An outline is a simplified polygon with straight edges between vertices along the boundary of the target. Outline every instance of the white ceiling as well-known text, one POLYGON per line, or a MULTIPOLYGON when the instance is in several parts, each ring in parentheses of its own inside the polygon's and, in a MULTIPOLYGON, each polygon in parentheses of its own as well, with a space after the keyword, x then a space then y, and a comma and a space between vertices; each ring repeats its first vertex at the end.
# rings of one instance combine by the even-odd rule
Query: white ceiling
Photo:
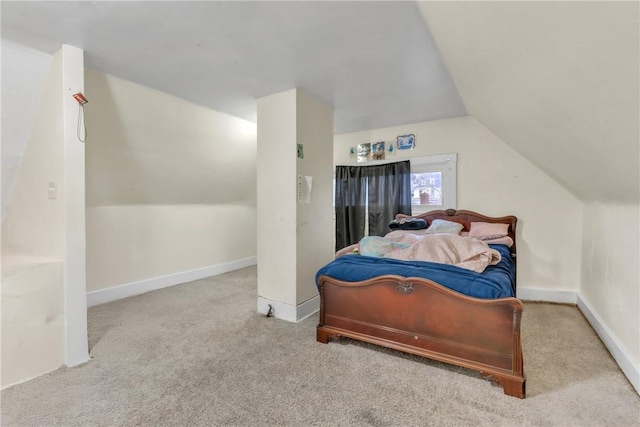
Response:
POLYGON ((415 2, 335 2, 315 1, 293 2, 200 2, 182 1, 160 2, 49 2, 19 2, 1 1, 2 37, 45 52, 54 53, 64 43, 85 49, 85 66, 177 96, 200 105, 252 121, 256 121, 256 99, 297 87, 333 106, 335 111, 335 133, 341 133, 466 115, 464 105, 442 61, 425 22, 415 2))
POLYGON ((64 42, 84 49, 86 66, 165 92, 210 108, 255 121, 257 98, 297 87, 335 107, 335 133, 340 133, 470 115, 577 197, 589 201, 637 203, 640 198, 639 87, 639 2, 559 1, 485 1, 367 2, 363 1, 165 2, 1 2, 2 38, 52 54, 64 42))

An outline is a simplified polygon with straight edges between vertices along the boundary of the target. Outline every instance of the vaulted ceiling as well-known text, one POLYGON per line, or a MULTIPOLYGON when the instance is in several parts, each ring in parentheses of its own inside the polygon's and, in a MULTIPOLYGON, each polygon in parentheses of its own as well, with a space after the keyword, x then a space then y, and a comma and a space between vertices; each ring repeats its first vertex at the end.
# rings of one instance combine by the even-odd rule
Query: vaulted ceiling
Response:
POLYGON ((63 42, 85 49, 86 66, 249 120, 255 120, 256 98, 297 87, 334 106, 336 133, 341 133, 460 116, 469 114, 580 199, 637 204, 640 198, 639 87, 638 2, 321 2, 1 2, 3 38, 52 54, 63 42))
POLYGON ((636 203, 640 200, 639 71, 639 2, 475 2, 421 2, 420 7, 469 113, 517 151, 581 199, 609 202, 636 203))
POLYGON ((14 2, 2 1, 2 37, 51 53, 65 43, 84 49, 86 66, 171 94, 204 106, 252 121, 256 121, 256 99, 286 90, 299 88, 333 106, 335 111, 335 131, 339 133, 465 115, 466 111, 415 2, 339 2, 309 1, 295 2, 269 1, 265 2, 183 1, 14 2))

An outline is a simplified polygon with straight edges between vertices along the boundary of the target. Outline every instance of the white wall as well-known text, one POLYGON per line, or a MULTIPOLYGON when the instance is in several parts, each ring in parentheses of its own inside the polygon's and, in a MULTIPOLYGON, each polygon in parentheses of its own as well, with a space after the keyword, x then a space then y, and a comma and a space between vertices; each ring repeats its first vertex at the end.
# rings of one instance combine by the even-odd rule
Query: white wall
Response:
POLYGON ((636 376, 640 365, 640 273, 639 269, 640 251, 640 208, 636 205, 614 205, 602 203, 590 203, 584 205, 584 217, 582 255, 582 286, 580 290, 583 298, 616 340, 620 343, 625 355, 635 366, 636 376))
POLYGON ((41 93, 36 115, 31 117, 30 131, 24 154, 24 158, 18 171, 3 223, 2 235, 3 252, 62 260, 64 251, 63 245, 64 221, 64 193, 63 189, 64 173, 64 163, 62 93, 62 53, 58 52, 52 59, 47 78, 41 93), (56 200, 48 199, 48 182, 55 182, 59 188, 56 200))
POLYGON ((138 204, 167 204, 256 205, 256 124, 193 104, 171 95, 89 69, 86 72, 86 90, 89 101, 86 110, 89 139, 87 143, 87 207, 138 204))
POLYGON ((408 157, 452 153, 458 153, 457 208, 472 210, 492 216, 513 215, 518 217, 517 241, 518 247, 518 289, 539 289, 547 292, 566 291, 578 291, 580 283, 580 251, 582 226, 580 201, 521 156, 472 117, 456 118, 339 135, 335 135, 334 164, 346 164, 356 162, 349 154, 349 148, 361 143, 381 141, 394 142, 398 135, 413 133, 416 137, 416 148, 406 155, 402 152, 386 158, 402 160, 408 157))
POLYGON ((2 386, 24 381, 64 365, 72 366, 87 361, 86 309, 84 263, 84 147, 76 138, 77 105, 70 95, 83 89, 83 51, 66 45, 53 56, 36 115, 30 118, 33 122, 20 167, 8 203, 2 226, 2 386), (55 183, 54 197, 49 197, 49 183, 55 183))
POLYGON ((89 102, 86 107, 88 135, 87 144, 87 287, 91 292, 176 273, 228 263, 256 256, 256 131, 255 124, 187 102, 176 97, 93 70, 86 70, 86 92, 89 102))
POLYGON ((1 144, 2 160, 2 219, 4 219, 6 209, 16 176, 20 167, 33 121, 39 105, 44 83, 47 76, 52 58, 51 55, 33 50, 7 40, 2 39, 1 43, 2 65, 2 80, 1 91, 2 113, 1 144))
POLYGON ((296 193, 297 189, 296 174, 296 121, 297 103, 296 90, 290 90, 258 99, 257 103, 258 125, 258 180, 257 184, 258 222, 257 236, 258 260, 258 296, 283 303, 291 307, 296 307, 296 226, 296 193))
POLYGON ((62 114, 62 51, 53 55, 34 116, 30 117, 28 138, 21 163, 2 224, 2 308, 1 312, 2 352, 2 387, 27 380, 60 367, 64 362, 64 289, 63 285, 64 237, 64 193, 62 189, 64 169, 62 114), (61 191, 55 200, 48 199, 47 190, 49 180, 58 183, 61 191))
POLYGON ((298 136, 297 142, 304 145, 304 159, 297 158, 297 175, 312 176, 312 187, 310 204, 297 204, 296 232, 297 236, 297 288, 296 303, 300 304, 318 295, 315 283, 315 273, 324 265, 334 258, 335 238, 333 234, 327 231, 333 228, 333 187, 332 183, 333 139, 333 111, 331 107, 319 101, 302 91, 297 91, 299 111, 297 118, 298 136))
POLYGON ((1 382, 2 388, 28 380, 58 368, 65 363, 64 338, 65 321, 63 283, 63 262, 59 260, 19 256, 15 259, 3 252, 1 323, 2 346, 1 363, 1 382))
POLYGON ((87 262, 88 292, 97 291, 116 286, 235 261, 256 255, 255 242, 256 226, 255 207, 238 205, 118 205, 87 208, 87 262))

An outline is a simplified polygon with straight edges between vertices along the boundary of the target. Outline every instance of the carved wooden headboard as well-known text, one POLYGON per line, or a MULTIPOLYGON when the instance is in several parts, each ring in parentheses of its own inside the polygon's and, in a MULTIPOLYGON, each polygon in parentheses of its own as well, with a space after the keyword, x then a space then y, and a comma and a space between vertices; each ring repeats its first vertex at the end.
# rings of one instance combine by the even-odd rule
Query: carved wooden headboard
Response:
POLYGON ((425 220, 429 226, 434 219, 441 219, 459 223, 464 226, 463 231, 469 231, 471 222, 481 222, 509 224, 508 234, 513 240, 513 245, 510 249, 513 258, 515 259, 516 255, 516 229, 517 219, 515 216, 493 217, 489 217, 472 211, 464 210, 446 209, 448 210, 437 210, 418 215, 410 216, 402 214, 396 215, 396 218, 420 218, 425 220))

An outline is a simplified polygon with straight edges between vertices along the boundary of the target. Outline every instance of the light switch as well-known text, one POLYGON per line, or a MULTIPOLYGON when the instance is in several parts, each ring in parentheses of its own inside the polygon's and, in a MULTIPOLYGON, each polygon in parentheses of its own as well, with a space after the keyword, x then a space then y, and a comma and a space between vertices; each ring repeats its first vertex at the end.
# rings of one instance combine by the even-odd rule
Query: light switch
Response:
POLYGON ((48 187, 48 199, 56 199, 56 187, 55 182, 49 182, 48 187))

